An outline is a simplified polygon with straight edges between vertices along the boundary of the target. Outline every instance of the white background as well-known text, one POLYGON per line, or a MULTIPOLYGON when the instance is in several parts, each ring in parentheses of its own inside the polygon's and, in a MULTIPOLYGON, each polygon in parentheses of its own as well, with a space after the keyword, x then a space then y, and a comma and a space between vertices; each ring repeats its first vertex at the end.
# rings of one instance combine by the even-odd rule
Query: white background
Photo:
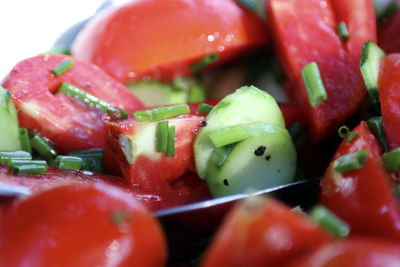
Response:
POLYGON ((21 60, 49 50, 58 37, 72 25, 94 14, 98 7, 102 4, 103 0, 6 0, 0 0, 0 82, 16 63, 21 60))

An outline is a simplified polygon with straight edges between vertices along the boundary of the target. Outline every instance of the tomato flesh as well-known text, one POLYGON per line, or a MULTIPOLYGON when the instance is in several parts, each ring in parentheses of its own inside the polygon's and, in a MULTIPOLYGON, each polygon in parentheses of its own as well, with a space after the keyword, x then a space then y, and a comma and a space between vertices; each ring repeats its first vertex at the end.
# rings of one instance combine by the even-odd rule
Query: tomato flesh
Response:
POLYGON ((216 1, 200 0, 142 0, 138 1, 132 1, 118 8, 112 9, 93 19, 89 24, 78 36, 72 48, 72 55, 94 63, 125 84, 146 76, 159 80, 169 80, 176 76, 190 75, 189 65, 210 53, 215 52, 219 55, 218 64, 221 64, 253 48, 266 44, 268 39, 265 25, 256 15, 242 8, 233 0, 220 0, 216 1))

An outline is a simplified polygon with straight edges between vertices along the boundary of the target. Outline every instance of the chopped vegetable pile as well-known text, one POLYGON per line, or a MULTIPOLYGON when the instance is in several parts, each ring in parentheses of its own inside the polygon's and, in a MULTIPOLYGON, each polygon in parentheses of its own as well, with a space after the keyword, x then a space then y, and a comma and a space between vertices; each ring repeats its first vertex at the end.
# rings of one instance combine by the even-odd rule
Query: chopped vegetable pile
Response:
POLYGON ((70 47, 58 47, 18 62, 1 82, 0 91, 0 266, 284 266, 400 266, 400 207, 399 203, 400 129, 400 11, 395 0, 136 0, 104 10, 89 21, 80 31, 70 47), (251 195, 231 205, 213 207, 216 201, 245 194, 251 195), (259 190, 274 189, 285 186, 302 194, 280 195, 278 190, 262 196, 259 190), (174 221, 159 221, 155 214, 170 210, 177 214, 174 221), (187 205, 201 202, 203 207, 190 213, 187 205), (299 195, 316 195, 315 200, 307 204, 299 195), (312 185, 309 190, 299 186, 301 181, 312 185))

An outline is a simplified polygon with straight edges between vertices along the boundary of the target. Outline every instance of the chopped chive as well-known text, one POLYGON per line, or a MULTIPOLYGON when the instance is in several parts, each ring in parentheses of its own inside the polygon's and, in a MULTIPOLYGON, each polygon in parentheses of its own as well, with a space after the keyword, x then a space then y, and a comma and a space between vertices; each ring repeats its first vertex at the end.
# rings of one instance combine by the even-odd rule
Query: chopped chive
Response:
POLYGON ((386 54, 382 49, 377 46, 372 40, 366 42, 363 46, 360 62, 360 70, 365 84, 370 98, 375 108, 379 114, 381 113, 380 102, 378 88, 378 77, 380 61, 386 54))
POLYGON ((340 22, 337 26, 337 28, 338 34, 340 38, 343 42, 347 42, 349 39, 349 33, 345 22, 341 21, 343 22, 340 22))
POLYGON ((301 72, 310 104, 313 108, 319 105, 324 102, 327 98, 327 94, 320 74, 317 63, 312 62, 303 67, 301 72))
POLYGON ((8 164, 10 166, 14 166, 31 165, 36 165, 47 166, 47 162, 44 160, 37 160, 23 159, 11 158, 13 159, 9 159, 8 164))
POLYGON ((381 158, 384 166, 389 172, 393 173, 397 173, 399 172, 400 160, 400 147, 398 148, 397 148, 388 152, 384 153, 381 158))
POLYGON ((206 100, 206 96, 204 90, 205 89, 201 86, 196 84, 189 87, 188 103, 195 103, 202 102, 206 100))
POLYGON ((215 106, 204 103, 200 103, 198 107, 197 112, 201 113, 205 113, 208 114, 214 107, 215 106))
POLYGON ((238 142, 248 138, 252 136, 251 135, 243 125, 239 124, 240 125, 235 125, 222 128, 220 128, 207 132, 207 134, 216 148, 221 147, 238 142))
POLYGON ((79 157, 71 156, 62 156, 60 155, 56 157, 57 166, 59 169, 66 170, 73 170, 77 171, 80 170, 82 165, 83 159, 79 157))
POLYGON ((59 88, 58 91, 59 92, 69 96, 80 100, 86 103, 90 106, 95 108, 103 112, 113 116, 118 119, 123 119, 127 118, 128 114, 126 110, 120 109, 115 109, 112 105, 81 89, 69 83, 64 81, 59 88))
POLYGON ((341 238, 348 236, 350 232, 350 226, 346 223, 325 207, 321 205, 315 205, 311 210, 309 214, 311 219, 330 232, 335 236, 341 238))
POLYGON ((168 129, 168 135, 167 148, 165 154, 168 157, 174 157, 175 153, 175 126, 169 126, 168 129))
POLYGON ((157 152, 165 152, 167 151, 168 135, 168 121, 160 121, 162 122, 158 122, 157 127, 156 134, 157 148, 157 152))
POLYGON ((70 51, 69 47, 59 46, 57 47, 53 47, 49 50, 41 54, 58 54, 71 55, 71 51, 70 51))
POLYGON ((48 167, 47 166, 31 164, 26 164, 28 165, 21 165, 13 166, 9 166, 9 169, 15 174, 45 174, 48 169, 48 167))
POLYGON ((288 130, 289 133, 294 143, 296 150, 298 153, 304 150, 305 147, 307 142, 307 138, 305 133, 303 127, 299 121, 294 121, 290 126, 288 130))
POLYGON ((1 151, 0 154, 0 163, 8 163, 8 161, 12 159, 27 160, 31 160, 32 158, 31 154, 29 152, 25 151, 12 151, 14 152, 1 151))
POLYGON ((93 172, 102 173, 104 172, 104 164, 103 153, 103 149, 88 149, 90 150, 73 151, 68 153, 69 156, 73 156, 82 158, 82 163, 81 170, 85 170, 93 172))
POLYGON ((336 173, 342 173, 346 172, 363 168, 364 165, 367 159, 368 154, 366 150, 359 150, 359 151, 347 154, 342 156, 335 160, 333 167, 336 173))
POLYGON ((66 59, 51 70, 52 74, 56 76, 56 77, 59 76, 64 73, 72 67, 73 67, 74 63, 75 62, 71 59, 66 59))
POLYGON ((29 134, 27 128, 23 127, 20 127, 19 130, 19 138, 22 150, 23 150, 27 152, 32 153, 31 142, 30 144, 29 134))
POLYGON ((116 224, 119 225, 125 224, 131 220, 131 218, 130 214, 124 211, 116 211, 111 214, 111 221, 116 224))
POLYGON ((352 132, 348 133, 348 134, 346 138, 346 142, 349 143, 353 141, 358 135, 358 133, 356 132, 352 132))
POLYGON ((30 139, 32 149, 38 154, 47 160, 51 160, 55 158, 56 157, 58 153, 55 147, 44 137, 41 134, 37 133, 30 139))
POLYGON ((179 115, 185 114, 190 112, 190 107, 186 104, 179 104, 175 105, 159 107, 153 109, 143 110, 137 111, 133 113, 134 116, 138 121, 149 122, 159 121, 160 120, 178 116, 179 115))
POLYGON ((381 145, 384 151, 387 152, 389 151, 387 143, 384 129, 382 121, 382 117, 378 116, 374 117, 373 117, 366 121, 367 124, 369 128, 373 133, 375 137, 381 145))
POLYGON ((213 52, 206 55, 198 61, 193 63, 189 66, 189 68, 192 73, 196 73, 201 71, 207 66, 210 64, 214 63, 219 59, 219 55, 217 53, 213 52))
POLYGON ((347 133, 348 134, 350 130, 347 126, 344 125, 342 126, 338 129, 338 135, 342 138, 346 137, 347 133))

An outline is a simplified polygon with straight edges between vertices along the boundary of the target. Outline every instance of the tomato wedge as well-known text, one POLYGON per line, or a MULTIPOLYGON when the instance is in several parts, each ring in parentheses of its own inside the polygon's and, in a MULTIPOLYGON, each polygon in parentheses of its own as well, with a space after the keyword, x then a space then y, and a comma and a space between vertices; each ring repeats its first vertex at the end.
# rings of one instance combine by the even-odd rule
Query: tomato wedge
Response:
MULTIPOLYGON (((82 102, 76 101, 72 98, 56 91, 63 81, 70 83, 108 103, 131 112, 144 107, 142 103, 120 83, 112 78, 98 67, 92 64, 69 56, 57 54, 50 54, 36 56, 22 61, 15 66, 3 82, 3 86, 11 93, 18 112, 19 125, 29 129, 34 128, 53 142, 62 155, 74 150, 82 150, 92 148, 105 148, 105 144, 103 124, 101 120, 101 113, 95 109, 90 107, 82 102), (50 73, 52 69, 67 59, 72 59, 75 65, 64 73, 57 77, 50 73)), ((105 151, 106 167, 112 166, 113 158, 107 157, 109 152, 105 151)))
POLYGON ((398 10, 386 21, 379 25, 378 32, 378 41, 379 47, 385 51, 387 53, 393 53, 400 52, 400 38, 397 34, 400 28, 400 10, 398 10))
POLYGON ((287 206, 275 200, 272 199, 254 198, 235 206, 228 214, 203 258, 202 267, 215 266, 283 266, 288 263, 306 257, 320 246, 333 240, 333 237, 308 219, 305 215, 293 211, 287 206))
POLYGON ((91 185, 75 184, 57 187, 14 202, 5 209, 0 220, 0 266, 107 266, 165 266, 166 260, 166 243, 160 225, 136 199, 117 188, 101 183, 96 183, 91 185))
POLYGON ((72 47, 72 54, 77 57, 94 63, 125 84, 146 76, 159 80, 169 80, 176 76, 180 76, 190 74, 189 66, 194 62, 211 53, 216 53, 220 56, 216 64, 221 64, 237 56, 242 53, 267 43, 268 39, 265 24, 253 13, 248 11, 241 7, 233 0, 220 0, 216 1, 202 0, 140 0, 130 2, 115 9, 107 10, 101 15, 95 18, 81 31, 72 47))
POLYGON ((390 243, 386 241, 377 239, 358 238, 356 239, 353 238, 332 243, 323 246, 305 260, 303 262, 299 262, 288 266, 293 267, 329 267, 340 266, 363 267, 381 267, 400 266, 400 247, 395 243, 390 243))
POLYGON ((275 46, 278 51, 281 63, 286 74, 293 86, 288 95, 299 104, 308 120, 310 127, 309 133, 310 141, 315 143, 332 133, 357 110, 366 95, 366 90, 360 73, 359 66, 362 44, 369 40, 376 40, 375 17, 372 1, 318 0, 270 0, 268 4, 267 11, 274 37, 275 46), (314 108, 310 105, 301 73, 302 68, 310 62, 317 62, 327 94, 327 100, 314 108), (348 28, 350 37, 347 43, 342 42, 338 35, 336 28, 340 21, 345 22, 348 28))
POLYGON ((351 226, 351 234, 358 235, 374 236, 397 240, 400 240, 400 207, 396 198, 392 190, 396 186, 384 168, 381 159, 381 149, 372 133, 364 121, 352 131, 357 133, 356 137, 352 142, 343 141, 334 156, 321 181, 321 187, 320 202, 345 221, 351 226), (341 156, 361 150, 365 150, 368 155, 364 165, 361 169, 352 170, 344 173, 339 173, 334 170, 334 162, 341 156))
POLYGON ((390 54, 386 56, 381 60, 380 64, 378 80, 379 95, 381 104, 382 120, 389 149, 391 150, 400 146, 400 115, 399 111, 400 107, 400 94, 399 90, 400 76, 400 68, 398 64, 400 63, 400 54, 390 54))

